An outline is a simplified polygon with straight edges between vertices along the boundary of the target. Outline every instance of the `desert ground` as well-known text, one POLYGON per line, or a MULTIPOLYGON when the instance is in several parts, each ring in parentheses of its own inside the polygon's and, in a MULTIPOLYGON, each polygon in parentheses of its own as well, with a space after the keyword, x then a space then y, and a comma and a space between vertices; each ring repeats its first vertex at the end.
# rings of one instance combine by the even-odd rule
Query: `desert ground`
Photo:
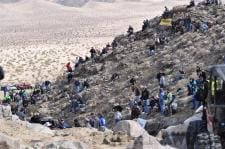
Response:
POLYGON ((0 65, 3 66, 6 72, 6 77, 2 84, 12 83, 27 82, 34 83, 40 81, 49 80, 53 81, 58 76, 63 74, 65 69, 65 64, 69 61, 74 62, 76 56, 84 56, 88 54, 91 47, 95 47, 96 49, 100 49, 108 43, 112 41, 115 36, 121 34, 125 34, 129 25, 133 26, 135 30, 140 30, 144 19, 149 19, 157 15, 160 15, 164 9, 164 6, 171 8, 176 5, 183 4, 188 4, 189 0, 119 0, 106 2, 90 1, 86 2, 82 7, 69 7, 55 3, 54 0, 14 0, 8 1, 4 0, 0 0, 0 56, 1 54, 0 65))

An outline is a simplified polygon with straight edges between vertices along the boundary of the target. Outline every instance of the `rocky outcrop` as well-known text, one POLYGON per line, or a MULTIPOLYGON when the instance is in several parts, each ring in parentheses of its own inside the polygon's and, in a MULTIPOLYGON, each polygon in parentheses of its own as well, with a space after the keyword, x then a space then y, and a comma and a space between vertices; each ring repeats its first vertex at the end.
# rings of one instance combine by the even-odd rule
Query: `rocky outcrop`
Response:
POLYGON ((138 137, 133 141, 135 142, 130 143, 127 148, 128 149, 154 149, 152 148, 157 149, 165 149, 167 148, 163 146, 156 140, 157 139, 151 136, 146 133, 147 134, 144 134, 138 137))
POLYGON ((140 136, 146 133, 147 133, 136 121, 128 120, 123 120, 125 121, 120 121, 114 128, 113 130, 116 132, 124 132, 130 136, 130 137, 135 138, 140 136))
POLYGON ((187 115, 180 114, 182 115, 176 115, 171 117, 167 117, 159 115, 158 116, 158 117, 147 120, 145 127, 145 130, 151 135, 156 136, 162 128, 163 129, 164 129, 170 126, 177 125, 182 123, 190 116, 192 115, 190 114, 185 114, 187 115))
POLYGON ((173 146, 177 148, 188 149, 193 149, 193 146, 196 139, 196 135, 201 132, 202 120, 201 122, 202 113, 199 113, 189 118, 182 124, 177 125, 175 126, 171 126, 165 129, 161 130, 163 140, 162 141, 163 144, 165 144, 173 146))
POLYGON ((46 145, 45 146, 46 149, 59 149, 57 148, 64 149, 88 149, 88 146, 85 144, 81 142, 67 141, 60 140, 60 141, 53 142, 46 145))
POLYGON ((53 136, 55 133, 55 132, 47 127, 40 124, 36 124, 28 123, 27 121, 27 128, 32 131, 41 133, 45 133, 49 134, 53 136))
POLYGON ((135 121, 129 120, 124 120, 126 121, 122 121, 117 124, 114 129, 114 132, 123 132, 127 134, 132 138, 134 139, 134 141, 130 143, 127 147, 127 149, 146 149, 150 148, 159 149, 164 149, 165 147, 160 144, 155 137, 151 136, 135 121))
POLYGON ((14 138, 1 133, 0 134, 0 148, 3 149, 19 149, 20 147, 20 145, 19 140, 14 138))

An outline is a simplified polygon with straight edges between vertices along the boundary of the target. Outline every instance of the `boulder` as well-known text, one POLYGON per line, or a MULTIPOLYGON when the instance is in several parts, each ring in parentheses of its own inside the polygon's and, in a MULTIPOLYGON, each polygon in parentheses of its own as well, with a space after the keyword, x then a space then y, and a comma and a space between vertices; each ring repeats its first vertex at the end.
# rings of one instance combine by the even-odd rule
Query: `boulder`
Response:
POLYGON ((135 138, 141 136, 143 134, 147 133, 136 121, 130 120, 126 120, 118 122, 116 126, 115 126, 113 130, 115 131, 113 132, 124 132, 130 136, 130 137, 135 138))
POLYGON ((142 135, 135 139, 133 143, 132 141, 127 147, 127 149, 168 149, 171 147, 165 147, 160 144, 154 137, 149 135, 145 133, 145 134, 142 135))
POLYGON ((11 120, 12 118, 11 106, 9 105, 5 105, 1 106, 3 117, 6 119, 11 120))
POLYGON ((186 149, 191 146, 195 139, 197 134, 201 131, 201 126, 202 122, 201 119, 202 113, 198 113, 196 114, 184 121, 184 122, 185 123, 174 126, 171 126, 165 129, 161 130, 161 132, 163 140, 162 139, 163 144, 171 145, 172 146, 178 148, 186 149))
POLYGON ((4 134, 0 133, 0 148, 2 149, 6 148, 5 149, 9 148, 10 149, 16 149, 20 148, 19 140, 11 137, 4 134))
POLYGON ((69 141, 62 140, 58 141, 47 144, 45 148, 48 149, 88 149, 88 146, 82 142, 78 142, 70 141, 69 141))
POLYGON ((161 129, 164 129, 168 127, 173 125, 177 125, 183 123, 185 119, 186 119, 190 116, 189 115, 183 116, 185 115, 177 116, 178 115, 171 117, 165 117, 159 116, 158 118, 147 120, 145 127, 145 130, 151 135, 155 136, 159 133, 161 129))
POLYGON ((50 134, 51 135, 55 135, 55 131, 52 130, 47 127, 40 124, 32 124, 27 122, 27 123, 26 127, 32 131, 42 133, 50 134))

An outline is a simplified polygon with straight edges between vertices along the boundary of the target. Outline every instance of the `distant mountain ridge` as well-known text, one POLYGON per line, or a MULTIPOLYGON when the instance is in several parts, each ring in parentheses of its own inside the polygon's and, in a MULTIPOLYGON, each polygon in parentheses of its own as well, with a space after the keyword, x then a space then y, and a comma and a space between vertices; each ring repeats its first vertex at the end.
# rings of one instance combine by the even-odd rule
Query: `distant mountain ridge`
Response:
MULTIPOLYGON (((44 0, 47 1, 59 4, 64 6, 73 7, 81 7, 83 6, 91 0, 44 0)), ((11 3, 15 3, 20 1, 22 0, 0 0, 0 3, 9 3, 7 4, 11 3)), ((111 3, 116 1, 114 0, 94 0, 92 1, 101 2, 109 2, 111 3)))
MULTIPOLYGON (((58 4, 71 7, 82 7, 83 6, 91 0, 52 0, 52 2, 58 3, 58 4)), ((93 1, 102 2, 115 2, 115 0, 95 0, 93 1)))
POLYGON ((0 0, 0 3, 14 3, 20 1, 18 0, 0 0))

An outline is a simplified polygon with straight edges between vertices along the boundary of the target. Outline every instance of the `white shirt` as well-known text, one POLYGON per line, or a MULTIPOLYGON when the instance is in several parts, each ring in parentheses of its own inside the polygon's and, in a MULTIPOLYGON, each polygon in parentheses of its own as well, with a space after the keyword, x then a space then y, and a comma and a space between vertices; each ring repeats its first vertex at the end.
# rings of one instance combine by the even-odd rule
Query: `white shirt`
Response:
POLYGON ((115 120, 121 120, 122 118, 122 114, 118 111, 117 111, 114 116, 115 120))

